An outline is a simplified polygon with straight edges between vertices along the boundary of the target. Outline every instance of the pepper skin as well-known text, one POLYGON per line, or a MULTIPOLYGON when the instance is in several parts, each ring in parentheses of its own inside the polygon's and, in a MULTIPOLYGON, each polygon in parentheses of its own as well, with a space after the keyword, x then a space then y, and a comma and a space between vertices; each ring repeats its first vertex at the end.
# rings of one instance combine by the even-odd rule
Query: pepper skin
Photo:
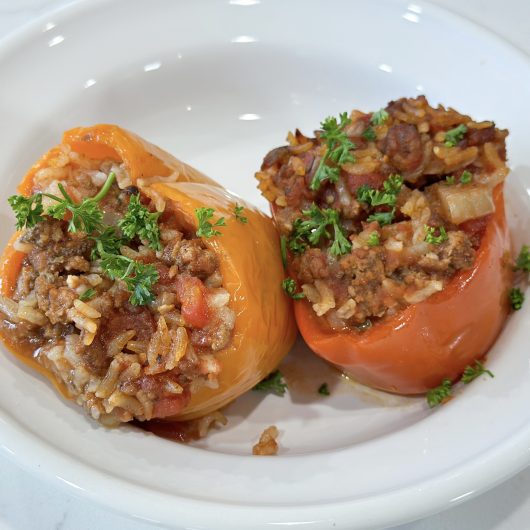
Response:
POLYGON ((390 392, 402 394, 423 393, 441 383, 445 377, 453 381, 460 377, 465 367, 486 354, 500 332, 509 311, 507 291, 512 282, 512 272, 506 256, 510 249, 510 241, 505 217, 502 184, 494 190, 495 213, 489 219, 472 268, 460 272, 448 282, 444 290, 419 303, 409 306, 394 316, 383 319, 364 332, 331 329, 322 317, 317 317, 307 300, 295 302, 295 316, 302 336, 313 351, 361 383, 390 392))
MULTIPOLYGON (((63 141, 75 151, 96 159, 111 158, 124 163, 134 185, 141 178, 178 174, 178 181, 170 184, 158 183, 142 188, 143 193, 150 187, 169 203, 173 212, 178 215, 183 227, 194 232, 198 229, 195 208, 204 207, 214 208, 216 217, 225 217, 226 226, 219 228, 223 235, 203 240, 218 255, 225 286, 231 296, 230 306, 237 316, 234 333, 228 347, 214 354, 222 366, 218 389, 202 388, 192 395, 191 400, 181 412, 165 420, 186 420, 200 417, 225 405, 249 389, 275 369, 290 349, 296 337, 296 327, 292 312, 292 304, 280 288, 284 273, 281 262, 278 236, 271 219, 251 205, 232 195, 213 180, 137 136, 115 125, 97 125, 92 127, 71 129, 64 134, 63 141), (234 212, 236 204, 242 205, 249 223, 243 224, 236 219, 234 212)), ((1 290, 5 297, 12 293, 24 255, 11 248, 16 234, 4 252, 1 274, 1 290)), ((36 191, 33 186, 33 177, 58 151, 54 148, 32 167, 19 187, 19 192, 27 196, 36 191)), ((53 377, 4 337, 10 350, 58 385, 53 377)), ((66 395, 66 389, 60 388, 61 392, 66 395)))

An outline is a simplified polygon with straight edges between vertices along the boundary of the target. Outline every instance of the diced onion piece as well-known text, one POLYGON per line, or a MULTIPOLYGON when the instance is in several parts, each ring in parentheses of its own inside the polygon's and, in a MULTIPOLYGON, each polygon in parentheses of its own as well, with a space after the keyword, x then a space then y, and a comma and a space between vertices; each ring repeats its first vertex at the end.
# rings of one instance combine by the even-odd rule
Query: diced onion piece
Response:
POLYGON ((437 186, 437 192, 445 214, 448 220, 455 224, 459 224, 469 220, 481 217, 494 212, 494 206, 491 189, 489 187, 480 185, 450 186, 442 186, 437 186))

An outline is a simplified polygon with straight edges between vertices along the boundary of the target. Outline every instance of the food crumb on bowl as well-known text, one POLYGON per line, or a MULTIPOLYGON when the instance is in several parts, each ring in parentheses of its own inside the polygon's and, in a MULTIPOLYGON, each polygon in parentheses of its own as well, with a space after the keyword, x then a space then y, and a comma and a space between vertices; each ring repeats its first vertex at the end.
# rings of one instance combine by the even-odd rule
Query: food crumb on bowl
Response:
POLYGON ((253 455, 264 456, 272 456, 277 454, 279 447, 277 442, 277 438, 279 434, 278 428, 273 425, 268 427, 263 431, 257 444, 253 445, 253 455))

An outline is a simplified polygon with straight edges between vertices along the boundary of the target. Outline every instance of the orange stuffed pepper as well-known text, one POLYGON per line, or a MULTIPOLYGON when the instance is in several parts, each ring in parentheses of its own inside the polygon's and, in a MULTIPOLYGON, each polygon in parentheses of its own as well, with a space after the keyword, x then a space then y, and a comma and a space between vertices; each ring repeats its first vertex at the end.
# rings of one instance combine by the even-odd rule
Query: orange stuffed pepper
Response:
POLYGON ((301 334, 312 350, 357 380, 372 387, 401 394, 423 393, 441 384, 444 379, 456 380, 468 365, 485 355, 497 337, 509 312, 508 292, 511 285, 510 242, 504 213, 503 182, 507 175, 505 142, 507 131, 497 129, 492 122, 474 122, 470 117, 443 107, 432 108, 424 97, 391 101, 387 107, 371 114, 358 111, 325 120, 313 139, 297 131, 288 135, 290 145, 272 150, 265 158, 257 177, 262 194, 269 200, 281 237, 284 261, 287 269, 283 287, 295 301, 295 315, 301 334))
POLYGON ((3 255, 0 307, 4 317, 1 337, 15 355, 51 379, 62 394, 83 406, 90 416, 108 425, 135 420, 186 420, 201 417, 219 409, 253 386, 275 368, 292 345, 296 332, 291 304, 281 291, 282 271, 277 233, 270 219, 204 175, 129 132, 110 124, 66 131, 62 144, 50 150, 28 173, 19 187, 20 195, 8 199, 17 217, 17 230, 3 255))

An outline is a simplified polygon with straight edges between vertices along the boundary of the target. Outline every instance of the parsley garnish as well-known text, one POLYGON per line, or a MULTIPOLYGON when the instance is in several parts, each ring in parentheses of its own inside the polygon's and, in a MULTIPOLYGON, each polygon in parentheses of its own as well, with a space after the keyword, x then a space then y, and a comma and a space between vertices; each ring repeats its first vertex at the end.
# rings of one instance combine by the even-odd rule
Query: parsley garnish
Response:
POLYGON ((446 399, 451 396, 452 390, 452 384, 449 379, 445 378, 439 386, 429 390, 426 395, 428 405, 432 408, 442 403, 446 399))
POLYGON ((129 292, 132 293, 129 300, 132 305, 146 305, 154 300, 154 295, 151 290, 152 286, 159 280, 159 274, 155 266, 151 264, 145 264, 134 260, 122 255, 106 253, 97 241, 98 251, 101 257, 101 267, 106 275, 112 280, 120 280, 125 283, 129 292))
POLYGON ((101 233, 95 237, 91 237, 96 243, 91 252, 91 261, 102 258, 102 254, 119 254, 121 246, 126 242, 117 234, 115 228, 109 226, 101 233))
POLYGON ((284 270, 287 266, 287 239, 285 235, 280 236, 280 247, 282 263, 284 268, 284 270))
POLYGON ((13 210, 17 220, 16 228, 20 230, 24 228, 30 228, 34 226, 38 223, 44 220, 43 213, 42 194, 37 194, 29 197, 25 197, 21 195, 14 195, 8 198, 8 201, 13 210))
POLYGON ((143 241, 147 241, 149 248, 157 251, 162 250, 162 246, 160 240, 160 230, 158 224, 159 212, 152 213, 145 206, 141 204, 139 193, 131 196, 127 211, 124 217, 118 221, 118 225, 125 237, 131 241, 136 235, 143 241))
POLYGON ((270 374, 264 379, 253 387, 253 390, 258 391, 271 392, 279 396, 283 396, 286 392, 287 386, 285 382, 283 382, 283 377, 280 371, 276 370, 270 374))
POLYGON ((325 383, 322 383, 318 389, 318 393, 323 396, 329 396, 330 394, 329 387, 328 389, 328 384, 324 382, 325 383))
POLYGON ((516 261, 516 267, 515 265, 516 270, 522 270, 530 273, 530 249, 528 245, 523 245, 519 254, 516 261))
POLYGON ((397 196, 400 191, 403 184, 403 178, 399 175, 390 175, 383 183, 383 190, 377 190, 365 185, 360 186, 357 191, 357 199, 371 207, 384 205, 392 207, 390 212, 379 212, 371 214, 367 219, 369 222, 376 221, 382 226, 386 225, 391 223, 394 217, 396 208, 395 207, 397 196))
POLYGON ((445 227, 441 226, 437 228, 435 227, 424 225, 425 233, 426 231, 425 242, 430 244, 439 245, 448 239, 448 236, 446 232, 445 227), (439 234, 437 237, 435 234, 438 228, 439 234))
POLYGON ((350 151, 356 147, 349 139, 343 129, 352 122, 348 117, 346 112, 340 114, 340 124, 335 117, 328 117, 321 123, 322 131, 320 137, 326 141, 327 151, 320 161, 319 165, 309 186, 311 190, 315 191, 319 189, 323 181, 336 182, 340 176, 340 166, 348 162, 355 162, 355 158, 350 151), (334 162, 338 167, 332 167, 327 164, 328 159, 334 162))
POLYGON ((236 204, 234 208, 234 214, 237 220, 242 223, 244 224, 248 223, 248 221, 247 217, 243 216, 242 213, 244 211, 244 207, 240 206, 236 203, 236 204))
POLYGON ((368 126, 364 131, 362 134, 362 136, 365 140, 369 141, 373 141, 377 140, 377 135, 375 131, 372 126, 368 126))
POLYGON ((468 384, 481 375, 486 374, 493 378, 494 374, 489 370, 487 370, 481 362, 477 360, 473 366, 467 366, 464 371, 461 380, 464 384, 468 384))
POLYGON ((203 207, 195 209, 195 213, 197 217, 199 223, 199 227, 196 233, 198 237, 210 238, 214 236, 220 236, 222 233, 214 229, 215 227, 226 226, 225 223, 224 217, 219 218, 213 225, 210 220, 213 216, 214 212, 214 208, 205 208, 203 207))
POLYGON ((512 308, 515 310, 520 310, 523 304, 525 299, 525 295, 524 294, 521 290, 520 288, 512 288, 509 292, 509 297, 511 304, 512 308))
POLYGON ((98 193, 93 198, 84 198, 81 203, 77 204, 70 197, 61 183, 57 184, 59 189, 64 198, 62 199, 53 195, 47 194, 42 194, 58 202, 49 208, 46 213, 52 217, 59 220, 63 219, 68 210, 71 214, 71 218, 68 225, 68 231, 75 233, 81 231, 89 234, 102 228, 103 214, 98 204, 107 194, 115 180, 115 175, 112 171, 108 176, 106 181, 98 193))
POLYGON ((449 176, 446 176, 445 179, 447 185, 454 185, 455 183, 455 176, 453 175, 449 176))
POLYGON ((299 249, 305 250, 306 244, 306 240, 313 246, 317 246, 322 238, 334 239, 329 251, 334 255, 337 256, 350 252, 351 248, 351 243, 345 236, 341 227, 338 212, 332 209, 321 209, 313 203, 309 210, 304 210, 302 213, 310 218, 303 220, 296 220, 293 224, 293 235, 289 247, 295 252, 299 249), (326 228, 333 227, 333 237, 326 228))
POLYGON ((380 238, 378 233, 376 232, 372 232, 369 237, 367 241, 367 245, 371 247, 380 245, 380 238))
POLYGON ((303 292, 300 292, 296 293, 296 282, 291 278, 287 278, 282 281, 282 288, 285 292, 287 294, 292 298, 296 300, 301 299, 303 299, 305 296, 303 292))
POLYGON ((445 133, 445 146, 449 147, 453 147, 457 145, 463 138, 468 129, 464 124, 461 124, 456 127, 450 130, 445 133))
POLYGON ((82 293, 79 297, 80 302, 81 301, 85 301, 89 300, 95 296, 96 292, 94 289, 90 288, 87 289, 87 290, 82 293))
POLYGON ((460 178, 460 183, 465 184, 469 184, 472 180, 473 175, 472 174, 470 171, 466 170, 464 170, 461 175, 460 178))
POLYGON ((385 109, 381 109, 377 111, 373 113, 372 112, 371 120, 370 120, 372 124, 377 126, 382 125, 386 122, 389 117, 388 113, 385 109))

